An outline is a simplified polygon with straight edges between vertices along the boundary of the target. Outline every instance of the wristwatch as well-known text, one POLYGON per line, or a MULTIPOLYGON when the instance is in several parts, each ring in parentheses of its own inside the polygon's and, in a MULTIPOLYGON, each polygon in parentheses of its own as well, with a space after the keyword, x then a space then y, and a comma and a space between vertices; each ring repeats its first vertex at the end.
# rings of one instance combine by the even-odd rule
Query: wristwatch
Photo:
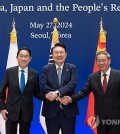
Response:
POLYGON ((60 94, 58 90, 54 92, 57 94, 57 97, 61 95, 60 94))

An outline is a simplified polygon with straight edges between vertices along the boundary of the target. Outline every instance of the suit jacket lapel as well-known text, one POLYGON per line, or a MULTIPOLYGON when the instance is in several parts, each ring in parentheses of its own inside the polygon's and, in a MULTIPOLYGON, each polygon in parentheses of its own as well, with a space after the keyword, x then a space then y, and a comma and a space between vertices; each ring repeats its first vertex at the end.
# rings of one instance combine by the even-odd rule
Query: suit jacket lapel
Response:
POLYGON ((18 65, 15 69, 15 73, 13 74, 15 79, 14 78, 16 84, 17 83, 16 85, 19 87, 15 89, 18 89, 19 91, 20 92, 21 92, 20 88, 19 79, 19 75, 17 74, 19 74, 18 70, 19 72, 18 67, 18 65))
POLYGON ((26 86, 25 84, 25 88, 24 91, 26 89, 33 78, 34 77, 30 69, 28 67, 28 76, 26 86))
POLYGON ((61 81, 61 86, 62 86, 64 82, 69 71, 70 70, 68 65, 66 64, 64 64, 62 72, 61 81))
POLYGON ((103 89, 101 81, 101 72, 99 71, 96 75, 96 79, 95 77, 97 84, 98 82, 98 89, 100 89, 99 92, 103 94, 101 95, 105 94, 103 93, 103 89))
POLYGON ((114 80, 116 76, 115 72, 111 69, 110 75, 109 78, 107 87, 106 92, 107 95, 110 91, 112 89, 110 88, 112 83, 113 83, 114 80))
MULTIPOLYGON (((51 65, 51 69, 50 70, 51 70, 51 73, 53 75, 53 78, 59 89, 60 88, 60 85, 59 85, 58 75, 57 75, 57 70, 56 70, 55 64, 53 64, 51 65), (54 75, 53 75, 54 74, 54 75)), ((64 64, 64 66, 63 65, 62 76, 61 76, 61 87, 63 84, 69 71, 69 66, 67 64, 64 64)))
POLYGON ((51 76, 54 80, 57 85, 58 88, 59 86, 59 82, 57 72, 55 64, 51 64, 50 68, 51 66, 50 72, 51 70, 50 74, 51 72, 51 76))
POLYGON ((28 87, 31 74, 31 72, 29 68, 28 69, 28 76, 27 81, 25 87, 24 91, 27 87, 28 87))

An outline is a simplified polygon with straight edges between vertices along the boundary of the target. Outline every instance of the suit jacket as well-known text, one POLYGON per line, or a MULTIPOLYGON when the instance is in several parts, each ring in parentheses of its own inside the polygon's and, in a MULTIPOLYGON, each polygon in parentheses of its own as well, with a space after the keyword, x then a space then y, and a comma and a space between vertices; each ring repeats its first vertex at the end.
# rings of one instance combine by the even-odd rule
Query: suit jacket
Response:
POLYGON ((27 122, 32 120, 33 114, 33 105, 34 107, 33 100, 33 96, 34 96, 40 99, 46 99, 43 97, 45 97, 40 91, 39 81, 39 77, 37 72, 32 69, 28 68, 28 79, 24 90, 22 94, 19 85, 18 70, 18 66, 17 66, 15 67, 14 67, 7 69, 4 77, 0 91, 0 110, 6 109, 8 112, 8 118, 14 121, 18 120, 20 112, 21 109, 22 117, 23 121, 27 122), (8 86, 8 96, 6 101, 6 105, 4 102, 5 102, 6 90, 8 86))
MULTIPOLYGON (((57 73, 56 69, 55 64, 49 64, 43 67, 41 82, 41 90, 45 93, 47 93, 51 91, 55 91, 57 90, 59 91, 61 96, 67 95, 72 96, 74 94, 76 86, 77 86, 77 70, 75 65, 70 64, 66 63, 63 67, 61 79, 61 88, 59 85, 57 73)), ((54 118, 59 110, 59 108, 60 102, 56 101, 51 102, 47 101, 48 102, 43 102, 43 104, 42 115, 46 117, 51 119, 54 118)), ((69 104, 66 106, 63 105, 63 110, 66 116, 69 117, 75 117, 79 112, 78 113, 78 108, 77 103, 73 104, 69 104)))
POLYGON ((104 119, 105 117, 105 116, 110 119, 116 119, 120 118, 120 71, 112 69, 111 70, 107 87, 106 92, 104 93, 102 88, 101 79, 101 75, 100 71, 97 72, 90 75, 88 80, 83 90, 80 91, 76 94, 72 96, 73 102, 77 100, 79 100, 85 97, 92 91, 94 95, 95 103, 94 105, 95 109, 95 113, 97 116, 98 114, 100 119, 104 119))

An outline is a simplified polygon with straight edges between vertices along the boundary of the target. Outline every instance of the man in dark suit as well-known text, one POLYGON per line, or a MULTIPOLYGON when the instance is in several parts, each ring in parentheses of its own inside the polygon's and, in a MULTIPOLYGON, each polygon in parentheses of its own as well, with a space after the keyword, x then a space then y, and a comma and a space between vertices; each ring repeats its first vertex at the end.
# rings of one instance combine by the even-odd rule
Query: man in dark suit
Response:
POLYGON ((38 73, 35 70, 28 68, 28 65, 31 60, 31 51, 27 48, 22 48, 18 50, 17 54, 18 66, 10 68, 7 69, 3 80, 2 83, 2 85, 0 89, 0 109, 3 117, 6 121, 6 134, 17 134, 17 126, 19 122, 19 126, 20 130, 19 129, 20 134, 29 134, 31 123, 31 121, 33 117, 33 105, 34 107, 33 100, 33 96, 37 97, 39 99, 45 100, 45 95, 40 92, 39 79, 38 73), (6 99, 6 96, 6 89, 8 89, 8 95, 6 99))
POLYGON ((73 96, 75 89, 77 85, 77 71, 76 66, 68 63, 65 63, 65 61, 67 54, 66 46, 62 44, 58 43, 52 48, 52 55, 55 63, 53 64, 49 64, 43 67, 41 82, 41 89, 44 93, 48 93, 47 96, 47 98, 51 101, 44 102, 43 105, 42 114, 45 118, 47 129, 48 134, 59 134, 59 131, 61 128, 62 134, 75 134, 75 130, 76 116, 79 112, 78 111, 77 103, 73 104, 69 104, 66 106, 61 104, 65 103, 63 102, 61 97, 62 97, 65 95, 73 96))
POLYGON ((64 97, 70 101, 74 102, 83 98, 87 96, 92 91, 94 95, 95 102, 94 106, 95 110, 95 116, 96 114, 98 118, 99 117, 96 121, 97 121, 96 124, 98 125, 97 130, 97 134, 120 134, 120 71, 110 68, 111 59, 110 58, 110 54, 107 52, 103 51, 96 53, 96 62, 98 66, 100 71, 97 72, 90 75, 88 80, 83 90, 80 91, 76 94, 72 96, 72 100, 71 97, 64 97), (100 120, 100 124, 99 122, 100 120))

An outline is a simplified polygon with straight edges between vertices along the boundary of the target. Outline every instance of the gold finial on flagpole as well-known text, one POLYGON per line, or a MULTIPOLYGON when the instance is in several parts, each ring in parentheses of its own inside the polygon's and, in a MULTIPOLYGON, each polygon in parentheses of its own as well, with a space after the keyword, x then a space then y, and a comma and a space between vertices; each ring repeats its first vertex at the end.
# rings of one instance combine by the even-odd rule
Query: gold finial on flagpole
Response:
POLYGON ((11 33, 10 34, 10 41, 11 43, 15 43, 17 40, 16 34, 15 23, 16 25, 14 18, 13 19, 12 26, 13 28, 11 33))
POLYGON ((53 22, 55 26, 56 27, 58 23, 58 19, 55 17, 53 20, 53 22))
POLYGON ((57 30, 58 19, 55 17, 53 20, 53 25, 54 23, 53 29, 54 29, 52 33, 52 41, 53 43, 57 43, 58 41, 58 34, 59 32, 57 30))
POLYGON ((103 29, 103 21, 101 16, 100 27, 100 34, 99 32, 100 36, 100 42, 101 42, 105 43, 106 41, 106 36, 107 32, 103 29))

